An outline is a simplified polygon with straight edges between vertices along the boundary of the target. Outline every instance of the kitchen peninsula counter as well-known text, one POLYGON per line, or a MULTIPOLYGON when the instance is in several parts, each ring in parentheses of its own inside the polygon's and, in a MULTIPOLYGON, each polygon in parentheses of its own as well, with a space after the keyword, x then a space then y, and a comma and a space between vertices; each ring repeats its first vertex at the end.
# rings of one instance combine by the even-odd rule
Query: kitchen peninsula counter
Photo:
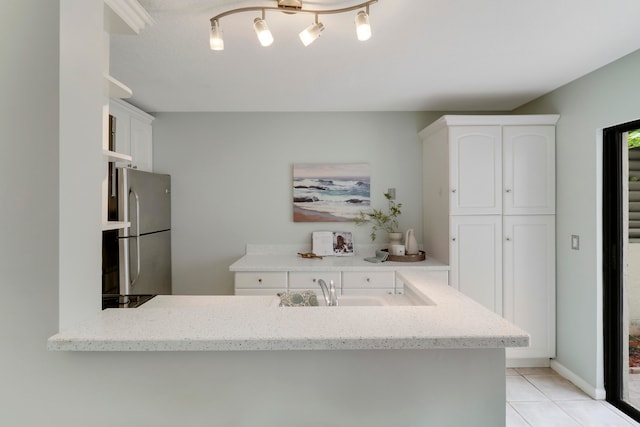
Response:
POLYGON ((445 281, 434 280, 428 269, 397 273, 407 286, 431 301, 434 305, 398 306, 278 307, 274 302, 274 296, 158 296, 137 309, 108 309, 101 312, 95 319, 75 328, 60 332, 48 340, 48 349, 56 351, 223 351, 246 350, 300 350, 483 349, 527 346, 529 338, 527 333, 448 286, 445 281))

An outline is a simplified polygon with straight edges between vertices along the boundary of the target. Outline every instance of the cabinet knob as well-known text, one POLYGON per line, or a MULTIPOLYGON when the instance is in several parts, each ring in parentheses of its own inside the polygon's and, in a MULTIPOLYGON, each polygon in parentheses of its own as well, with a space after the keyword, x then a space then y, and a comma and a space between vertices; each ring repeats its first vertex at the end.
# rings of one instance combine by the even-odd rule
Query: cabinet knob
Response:
POLYGON ((506 241, 511 241, 512 240, 511 237, 506 237, 506 241))
POLYGON ((316 283, 316 278, 313 278, 312 281, 314 283, 316 283))
POLYGON ((262 280, 260 277, 258 280, 259 285, 260 284, 262 284, 262 280))
POLYGON ((368 277, 364 280, 366 280, 366 282, 370 282, 370 278, 368 277))
POLYGON ((507 188, 505 191, 507 192, 505 193, 511 193, 512 191, 512 189, 511 188, 507 188))
POLYGON ((452 189, 451 191, 452 193, 456 193, 456 189, 452 189))
POLYGON ((452 240, 453 241, 455 242, 456 241, 456 237, 453 237, 452 240))

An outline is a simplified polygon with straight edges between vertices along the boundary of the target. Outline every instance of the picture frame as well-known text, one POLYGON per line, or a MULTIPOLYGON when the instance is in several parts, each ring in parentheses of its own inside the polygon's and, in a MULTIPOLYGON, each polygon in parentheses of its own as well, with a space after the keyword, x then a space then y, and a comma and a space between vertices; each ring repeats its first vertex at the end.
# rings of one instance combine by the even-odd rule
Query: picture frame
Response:
POLYGON ((333 252, 335 256, 354 256, 354 249, 352 233, 343 231, 337 231, 333 233, 333 252))
POLYGON ((354 256, 354 250, 353 237, 351 232, 343 231, 317 231, 312 233, 312 251, 315 255, 322 256, 354 256))
POLYGON ((358 216, 360 211, 369 208, 371 199, 370 188, 370 167, 368 163, 298 163, 293 165, 292 176, 293 222, 351 222, 358 216))

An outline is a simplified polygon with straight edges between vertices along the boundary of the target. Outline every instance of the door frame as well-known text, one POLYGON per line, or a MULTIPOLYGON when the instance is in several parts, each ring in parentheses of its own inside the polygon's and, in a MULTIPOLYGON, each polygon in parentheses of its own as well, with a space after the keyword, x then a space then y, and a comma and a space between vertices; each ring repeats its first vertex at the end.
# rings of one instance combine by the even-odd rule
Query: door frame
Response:
POLYGON ((638 120, 603 129, 603 181, 602 185, 603 215, 602 235, 603 249, 603 322, 604 364, 604 383, 607 401, 636 420, 640 422, 640 410, 623 400, 623 346, 624 320, 623 316, 624 302, 623 271, 624 262, 623 243, 623 163, 622 159, 623 149, 623 133, 640 128, 640 120, 638 120))

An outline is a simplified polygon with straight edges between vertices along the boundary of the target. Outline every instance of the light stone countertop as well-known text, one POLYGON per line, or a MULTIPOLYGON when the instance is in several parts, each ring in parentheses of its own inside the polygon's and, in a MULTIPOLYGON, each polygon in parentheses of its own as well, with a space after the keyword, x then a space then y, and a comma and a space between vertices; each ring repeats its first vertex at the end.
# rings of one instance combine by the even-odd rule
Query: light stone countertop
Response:
POLYGON ((232 351, 255 350, 332 350, 395 349, 450 349, 523 347, 528 345, 529 337, 527 333, 448 286, 445 281, 432 280, 434 276, 429 270, 398 272, 406 286, 430 299, 435 304, 422 306, 284 307, 273 306, 274 296, 158 296, 137 309, 108 309, 101 312, 95 319, 75 328, 60 332, 48 340, 48 349, 55 351, 232 351))
POLYGON ((296 255, 284 254, 267 255, 257 254, 249 254, 244 256, 230 266, 230 271, 235 272, 260 271, 372 271, 395 271, 401 268, 403 271, 414 270, 449 270, 449 266, 429 258, 419 262, 392 262, 374 263, 365 261, 363 256, 346 256, 340 257, 330 256, 320 259, 316 258, 306 259, 296 255))

